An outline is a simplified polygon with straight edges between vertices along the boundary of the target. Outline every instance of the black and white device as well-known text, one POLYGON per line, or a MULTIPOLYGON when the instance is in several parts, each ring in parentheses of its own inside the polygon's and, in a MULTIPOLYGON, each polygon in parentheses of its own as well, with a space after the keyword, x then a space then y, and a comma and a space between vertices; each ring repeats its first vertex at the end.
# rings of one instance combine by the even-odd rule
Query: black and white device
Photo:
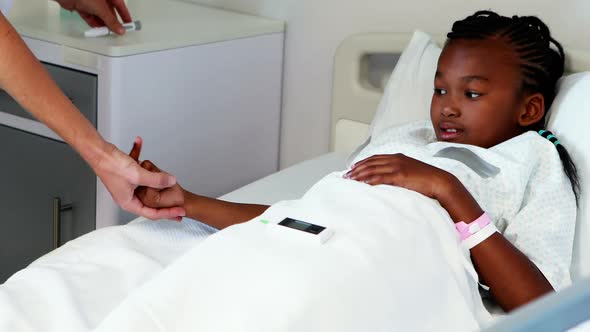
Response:
POLYGON ((284 233, 288 234, 289 236, 316 242, 322 244, 326 242, 333 234, 331 230, 323 226, 318 225, 295 219, 291 218, 286 218, 282 220, 282 221, 275 225, 272 225, 275 230, 284 233))

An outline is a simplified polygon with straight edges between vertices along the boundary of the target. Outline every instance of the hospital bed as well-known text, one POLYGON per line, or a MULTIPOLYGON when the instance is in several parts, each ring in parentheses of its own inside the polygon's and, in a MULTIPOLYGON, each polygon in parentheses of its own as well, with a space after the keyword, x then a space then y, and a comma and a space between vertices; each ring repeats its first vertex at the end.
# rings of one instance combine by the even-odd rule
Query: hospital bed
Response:
MULTIPOLYGON (((224 200, 264 204, 272 204, 278 201, 299 198, 309 187, 328 173, 346 168, 348 155, 365 142, 376 110, 392 68, 411 37, 411 33, 368 33, 354 35, 343 41, 335 54, 331 130, 331 152, 288 168, 220 197, 224 200)), ((590 214, 587 195, 583 189, 577 227, 574 261, 572 268, 575 283, 573 288, 547 297, 516 312, 500 322, 494 330, 502 331, 549 330, 565 330, 590 319, 590 309, 580 309, 590 307, 590 282, 583 277, 590 275, 590 214), (549 318, 554 325, 545 324, 549 318)), ((154 222, 138 217, 128 225, 112 228, 118 230, 118 241, 136 249, 158 263, 153 269, 144 271, 144 275, 133 282, 140 283, 182 254, 186 250, 216 230, 196 221, 186 220, 180 224, 166 221, 154 222)), ((564 144, 575 140, 577 144, 570 149, 580 170, 583 188, 586 175, 590 175, 590 145, 583 146, 581 142, 590 142, 583 129, 578 126, 574 115, 559 114, 561 122, 556 122, 554 131, 564 144), (564 127, 570 126, 574 130, 563 131, 564 127)), ((590 71, 590 52, 565 46, 569 57, 568 72, 590 71)), ((14 276, 16 282, 26 277, 26 271, 48 263, 60 253, 52 253, 14 276)), ((424 118, 425 114, 400 114, 396 121, 400 124, 424 118)), ((84 240, 75 240, 59 249, 63 252, 79 249, 84 240)), ((105 236, 99 241, 114 246, 117 242, 105 236)), ((97 314, 88 318, 90 322, 101 314, 97 314)), ((441 44, 444 36, 435 36, 441 44)), ((585 80, 590 81, 587 74, 585 80)))
MULTIPOLYGON (((394 65, 410 38, 410 33, 367 33, 354 35, 344 40, 338 49, 335 58, 331 123, 331 152, 327 154, 294 166, 239 189, 222 197, 224 199, 248 202, 272 203, 279 199, 290 199, 298 197, 322 175, 346 167, 347 156, 361 146, 366 139, 392 68, 386 64, 394 65), (271 193, 280 193, 277 197, 271 193)), ((566 145, 573 154, 582 179, 582 193, 578 214, 574 260, 571 271, 574 284, 571 288, 544 298, 513 313, 487 330, 492 331, 561 331, 580 326, 576 331, 590 331, 590 206, 585 179, 590 175, 590 145, 588 140, 582 139, 584 128, 575 124, 575 115, 559 114, 560 126, 567 126, 554 131, 563 142, 575 142, 575 147, 566 145), (568 125, 572 126, 573 132, 566 131, 568 125)), ((590 71, 590 50, 566 46, 566 74, 590 71)), ((578 100, 579 117, 589 118, 590 102, 578 100)), ((398 124, 425 118, 423 114, 399 114, 398 124)), ((445 36, 431 35, 442 45, 445 36)), ((556 122, 556 114, 552 114, 551 124, 556 122)), ((590 72, 584 80, 590 81, 590 72)), ((590 82, 584 86, 590 89, 590 82)), ((490 308, 497 313, 497 308, 490 308)))

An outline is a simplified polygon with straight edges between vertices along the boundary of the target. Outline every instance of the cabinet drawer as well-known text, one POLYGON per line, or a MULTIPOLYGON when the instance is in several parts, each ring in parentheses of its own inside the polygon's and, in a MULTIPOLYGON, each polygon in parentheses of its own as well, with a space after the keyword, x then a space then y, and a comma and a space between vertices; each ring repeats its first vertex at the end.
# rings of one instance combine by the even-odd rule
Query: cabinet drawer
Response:
MULTIPOLYGON (((47 63, 42 63, 50 75, 64 93, 85 116, 89 120, 96 126, 97 80, 96 75, 54 65, 47 63)), ((28 119, 36 120, 31 114, 26 111, 9 95, 5 91, 0 89, 0 111, 28 119)))

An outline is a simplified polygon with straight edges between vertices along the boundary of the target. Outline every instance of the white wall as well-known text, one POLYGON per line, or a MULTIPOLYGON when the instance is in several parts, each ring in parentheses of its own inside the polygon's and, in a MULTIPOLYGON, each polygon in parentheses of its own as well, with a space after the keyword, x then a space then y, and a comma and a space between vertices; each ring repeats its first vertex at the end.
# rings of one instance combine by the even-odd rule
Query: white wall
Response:
POLYGON ((287 21, 284 80, 281 146, 281 168, 285 167, 328 151, 333 55, 339 43, 347 36, 356 32, 379 31, 411 31, 417 28, 427 31, 447 32, 455 20, 461 19, 479 9, 493 9, 505 15, 537 15, 549 25, 557 40, 565 44, 585 45, 590 50, 590 0, 568 0, 564 1, 544 0, 499 0, 495 1, 471 0, 447 0, 443 1, 429 0, 274 0, 190 0, 244 12, 287 21))

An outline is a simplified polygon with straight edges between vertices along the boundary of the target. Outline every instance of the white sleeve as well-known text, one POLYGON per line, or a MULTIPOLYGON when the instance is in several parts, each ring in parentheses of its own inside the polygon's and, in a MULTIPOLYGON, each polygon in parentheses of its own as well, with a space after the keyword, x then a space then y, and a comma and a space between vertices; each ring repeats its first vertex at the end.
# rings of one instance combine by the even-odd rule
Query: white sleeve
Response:
POLYGON ((544 275, 556 291, 571 285, 570 269, 573 247, 577 208, 570 182, 565 174, 548 174, 555 167, 546 167, 541 162, 536 171, 527 185, 523 205, 513 220, 507 220, 507 226, 503 235, 531 260, 544 275))

